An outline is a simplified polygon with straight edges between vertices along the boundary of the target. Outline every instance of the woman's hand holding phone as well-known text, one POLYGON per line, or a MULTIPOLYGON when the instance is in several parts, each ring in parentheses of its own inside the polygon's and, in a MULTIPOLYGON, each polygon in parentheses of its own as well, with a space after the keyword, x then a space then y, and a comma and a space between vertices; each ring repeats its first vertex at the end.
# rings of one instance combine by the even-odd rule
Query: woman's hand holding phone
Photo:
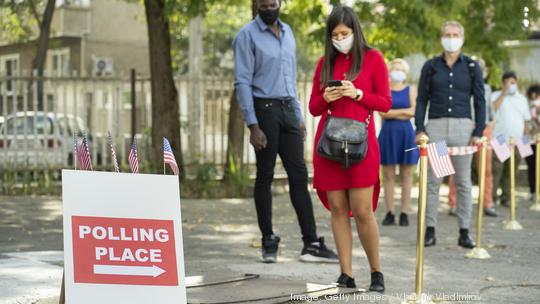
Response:
POLYGON ((357 92, 356 88, 352 82, 348 80, 342 80, 342 86, 338 88, 342 91, 341 92, 342 96, 351 97, 349 98, 355 99, 357 96, 357 92))
POLYGON ((325 88, 325 93, 324 91, 323 97, 327 103, 330 103, 343 97, 341 90, 340 91, 339 87, 333 86, 329 86, 325 88))

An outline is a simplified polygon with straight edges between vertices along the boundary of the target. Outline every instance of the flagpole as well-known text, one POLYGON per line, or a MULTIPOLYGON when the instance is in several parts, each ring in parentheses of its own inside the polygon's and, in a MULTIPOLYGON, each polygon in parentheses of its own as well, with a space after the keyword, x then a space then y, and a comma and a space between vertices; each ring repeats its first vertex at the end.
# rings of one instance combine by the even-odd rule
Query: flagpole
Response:
POLYGON ((510 160, 509 158, 510 164, 510 207, 511 217, 510 221, 506 223, 504 229, 509 230, 521 230, 523 229, 519 222, 516 220, 515 191, 515 147, 516 139, 510 137, 509 141, 510 145, 510 160))
POLYGON ((536 136, 535 141, 536 139, 535 156, 535 196, 534 198, 535 202, 530 208, 530 210, 535 211, 540 211, 540 202, 539 204, 540 198, 540 134, 539 132, 536 136))
POLYGON ((77 170, 77 166, 78 150, 78 145, 76 136, 77 132, 77 130, 75 129, 73 134, 74 146, 75 148, 73 157, 74 165, 74 170, 77 170))

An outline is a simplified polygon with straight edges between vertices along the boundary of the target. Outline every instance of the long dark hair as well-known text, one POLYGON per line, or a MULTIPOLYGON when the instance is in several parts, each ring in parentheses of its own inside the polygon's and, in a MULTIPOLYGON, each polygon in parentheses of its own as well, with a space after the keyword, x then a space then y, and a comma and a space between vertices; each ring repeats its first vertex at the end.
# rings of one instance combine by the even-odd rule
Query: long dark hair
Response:
POLYGON ((371 49, 365 38, 358 18, 353 9, 347 6, 338 5, 334 7, 326 22, 325 53, 324 58, 324 62, 321 73, 321 86, 326 86, 329 80, 333 80, 333 75, 330 75, 331 68, 335 63, 336 58, 339 52, 335 48, 332 43, 332 32, 337 25, 343 24, 352 29, 354 42, 350 52, 352 56, 353 60, 352 64, 347 73, 346 78, 351 81, 355 79, 360 72, 365 51, 371 49))

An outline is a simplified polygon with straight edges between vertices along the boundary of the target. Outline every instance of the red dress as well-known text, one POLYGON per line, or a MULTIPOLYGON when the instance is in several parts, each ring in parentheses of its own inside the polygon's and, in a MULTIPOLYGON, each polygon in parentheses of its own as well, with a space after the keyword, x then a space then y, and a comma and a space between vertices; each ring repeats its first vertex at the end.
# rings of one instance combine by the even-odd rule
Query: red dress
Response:
MULTIPOLYGON (((368 126, 368 149, 365 159, 345 170, 340 163, 320 157, 316 151, 316 147, 322 133, 329 109, 334 117, 343 117, 365 122, 370 110, 374 111, 389 112, 392 103, 389 85, 388 71, 382 55, 378 50, 370 50, 365 52, 361 71, 357 78, 352 81, 355 86, 363 91, 363 97, 360 102, 348 97, 344 97, 329 104, 323 98, 324 89, 320 85, 320 76, 324 59, 320 59, 315 72, 309 107, 310 113, 314 116, 322 116, 316 133, 313 159, 314 171, 314 187, 325 207, 330 210, 326 191, 333 190, 342 190, 354 188, 365 188, 374 186, 372 209, 376 211, 380 188, 379 176, 380 158, 379 148, 375 130, 374 119, 371 120, 368 126)), ((340 53, 335 62, 333 79, 344 80, 347 72, 352 63, 352 57, 340 53)))

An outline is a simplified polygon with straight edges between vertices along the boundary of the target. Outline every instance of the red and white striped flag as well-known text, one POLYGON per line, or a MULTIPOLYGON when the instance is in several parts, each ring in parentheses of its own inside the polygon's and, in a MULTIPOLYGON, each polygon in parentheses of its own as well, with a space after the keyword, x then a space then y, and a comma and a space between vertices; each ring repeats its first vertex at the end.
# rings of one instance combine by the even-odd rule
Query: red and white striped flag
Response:
POLYGON ((510 148, 508 144, 504 139, 504 135, 500 134, 492 139, 491 141, 491 145, 497 157, 501 163, 506 161, 510 156, 510 148))
POLYGON ((533 154, 533 151, 531 146, 531 142, 527 136, 526 135, 519 139, 516 139, 516 145, 518 149, 519 153, 522 158, 525 158, 533 154))
POLYGON ((448 152, 448 148, 445 141, 439 141, 434 143, 428 144, 427 148, 428 150, 428 159, 433 172, 436 177, 439 178, 450 175, 455 174, 455 170, 451 160, 448 152))
POLYGON ((179 168, 176 162, 175 157, 172 151, 172 149, 168 140, 164 137, 163 140, 163 151, 164 163, 169 165, 174 173, 174 174, 178 176, 179 174, 179 168))
POLYGON ((112 137, 110 131, 108 133, 108 140, 111 151, 112 162, 113 162, 115 172, 120 172, 119 165, 117 159, 117 158, 113 145, 112 141, 112 137))
POLYGON ((132 173, 139 173, 138 158, 136 140, 134 136, 132 143, 130 151, 128 156, 128 160, 131 168, 132 173))
POLYGON ((93 170, 92 165, 87 138, 86 133, 83 136, 82 142, 80 147, 78 150, 78 156, 80 168, 82 170, 88 170, 92 171, 93 170))

